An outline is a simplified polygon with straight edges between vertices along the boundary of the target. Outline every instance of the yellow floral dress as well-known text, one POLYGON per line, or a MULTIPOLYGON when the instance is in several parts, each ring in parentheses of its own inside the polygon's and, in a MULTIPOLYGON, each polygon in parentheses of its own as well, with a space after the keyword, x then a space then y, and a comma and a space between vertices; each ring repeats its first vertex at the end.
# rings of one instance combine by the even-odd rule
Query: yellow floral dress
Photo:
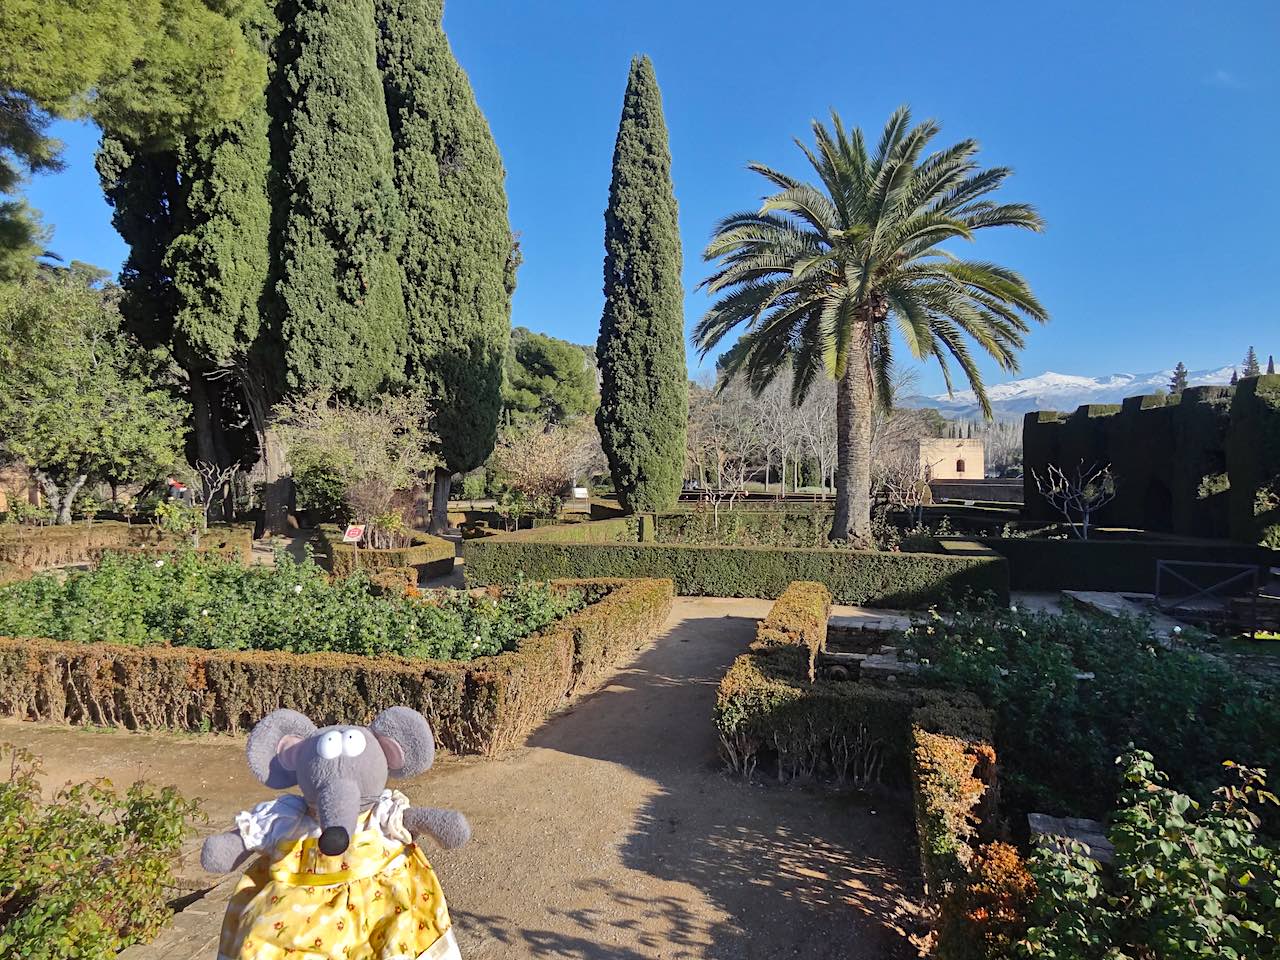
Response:
POLYGON ((386 790, 372 809, 362 816, 346 853, 328 857, 318 850, 319 825, 308 815, 304 798, 288 794, 237 815, 237 825, 248 849, 262 852, 247 869, 229 903, 221 933, 218 960, 460 960, 443 894, 433 869, 400 820, 409 800, 397 791, 386 790))

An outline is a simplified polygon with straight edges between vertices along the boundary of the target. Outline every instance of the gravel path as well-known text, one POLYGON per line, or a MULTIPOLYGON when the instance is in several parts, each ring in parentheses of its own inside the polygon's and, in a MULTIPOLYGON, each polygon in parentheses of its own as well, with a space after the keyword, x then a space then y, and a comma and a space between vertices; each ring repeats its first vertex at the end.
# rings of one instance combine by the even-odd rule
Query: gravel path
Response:
MULTIPOLYGON (((523 747, 499 760, 451 758, 401 788, 416 802, 459 808, 473 821, 474 840, 458 852, 429 851, 449 899, 464 956, 470 960, 517 957, 638 958, 891 958, 915 956, 906 939, 914 917, 914 849, 906 797, 850 796, 746 784, 721 774, 710 717, 718 678, 750 640, 766 601, 679 598, 662 635, 600 690, 545 724, 523 747)), ((224 737, 180 737, 73 729, 0 722, 0 739, 20 742, 44 756, 51 783, 103 773, 121 784, 141 776, 205 797, 211 829, 223 829, 235 811, 269 794, 247 773, 240 741, 224 737)), ((210 960, 229 884, 224 882, 186 908, 156 943, 125 952, 126 960, 210 960)))

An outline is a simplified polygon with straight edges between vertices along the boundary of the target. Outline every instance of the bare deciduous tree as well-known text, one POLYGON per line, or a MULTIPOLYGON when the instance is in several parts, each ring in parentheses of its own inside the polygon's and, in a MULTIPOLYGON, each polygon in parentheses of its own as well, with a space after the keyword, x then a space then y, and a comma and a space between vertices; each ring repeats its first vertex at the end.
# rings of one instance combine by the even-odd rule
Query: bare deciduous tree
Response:
POLYGON ((208 530, 209 514, 214 502, 221 496, 226 488, 233 483, 240 470, 239 464, 234 464, 227 467, 220 467, 216 464, 199 459, 194 465, 194 469, 199 479, 199 503, 202 513, 202 529, 208 530))
POLYGON ((1099 467, 1096 463, 1087 467, 1081 460, 1071 474, 1056 465, 1050 464, 1042 475, 1033 470, 1032 474, 1039 492, 1050 505, 1064 516, 1075 536, 1083 541, 1088 539, 1093 515, 1116 497, 1116 481, 1109 464, 1099 467))

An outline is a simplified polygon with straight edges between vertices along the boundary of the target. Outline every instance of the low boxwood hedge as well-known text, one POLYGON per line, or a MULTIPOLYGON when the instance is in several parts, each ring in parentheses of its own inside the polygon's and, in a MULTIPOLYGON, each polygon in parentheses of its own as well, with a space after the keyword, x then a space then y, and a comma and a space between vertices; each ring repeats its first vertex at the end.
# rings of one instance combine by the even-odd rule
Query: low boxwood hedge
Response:
POLYGON ((758 624, 756 638, 750 647, 754 652, 768 654, 781 649, 802 649, 808 652, 807 678, 811 681, 815 679, 815 656, 826 647, 827 627, 832 599, 830 591, 823 583, 799 581, 789 585, 772 607, 769 614, 758 624))
POLYGON ((539 529, 469 541, 464 546, 468 582, 481 585, 509 583, 520 574, 539 579, 592 576, 617 577, 663 577, 673 580, 680 595, 777 598, 794 580, 815 581, 825 584, 837 602, 893 608, 920 608, 968 591, 993 593, 999 599, 1008 600, 1009 568, 1000 556, 984 549, 968 556, 915 553, 895 553, 826 548, 725 547, 624 541, 645 520, 641 517, 539 529))
MULTIPOLYGON (((48 526, 0 526, 0 561, 31 570, 94 562, 105 552, 169 553, 189 546, 185 538, 163 534, 153 525, 107 520, 48 526)), ((249 524, 214 524, 201 535, 199 551, 237 554, 244 563, 250 562, 253 542, 253 526, 249 524)))
POLYGON ((358 548, 342 542, 343 529, 332 525, 322 525, 320 529, 321 547, 327 558, 326 565, 335 576, 347 576, 358 568, 373 571, 395 568, 413 567, 419 571, 420 577, 428 579, 448 574, 453 568, 456 551, 452 541, 415 531, 409 534, 413 544, 405 547, 389 549, 358 548))
POLYGON ((139 534, 133 534, 130 524, 113 521, 96 521, 54 526, 37 526, 13 525, 0 527, 0 560, 33 570, 66 565, 92 562, 105 550, 127 548, 135 543, 139 534))
MULTIPOLYGON (((1156 560, 1175 560, 1280 566, 1280 552, 1254 546, 1203 541, 1069 540, 1044 540, 1017 538, 982 538, 977 542, 1007 558, 1011 589, 1038 591, 1074 590, 1149 593, 1155 592, 1156 560)), ((1224 578, 1220 571, 1209 571, 1205 585, 1224 578)), ((964 542, 949 538, 939 538, 948 550, 964 542)), ((1181 573, 1196 582, 1197 575, 1185 570, 1181 573)))
POLYGON ((568 696, 588 688, 622 659, 639 649, 668 617, 673 594, 672 583, 662 580, 596 580, 574 583, 589 590, 597 601, 519 643, 515 651, 469 661, 426 661, 394 656, 376 658, 344 655, 214 651, 177 647, 136 647, 114 644, 78 644, 26 638, 0 638, 0 714, 19 718, 143 729, 242 732, 275 708, 288 707, 305 713, 321 724, 366 721, 389 705, 406 704, 427 714, 441 744, 457 752, 491 754, 517 744, 568 696))

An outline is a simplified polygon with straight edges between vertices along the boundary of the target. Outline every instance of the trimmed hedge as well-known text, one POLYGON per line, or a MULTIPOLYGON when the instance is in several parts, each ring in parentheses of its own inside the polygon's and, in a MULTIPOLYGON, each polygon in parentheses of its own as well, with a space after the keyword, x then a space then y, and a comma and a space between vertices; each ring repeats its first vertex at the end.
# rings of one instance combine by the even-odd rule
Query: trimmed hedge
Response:
POLYGON ((629 578, 654 576, 672 579, 681 595, 777 598, 793 581, 817 581, 826 585, 838 603, 915 609, 967 591, 994 593, 1000 600, 1008 600, 1009 568, 1000 555, 984 551, 973 556, 865 551, 825 548, 723 547, 619 541, 638 521, 630 519, 608 521, 547 528, 469 541, 464 546, 467 581, 480 585, 511 583, 519 573, 537 579, 593 576, 629 578))
POLYGON ((756 638, 751 647, 754 652, 768 654, 777 649, 802 648, 808 651, 808 664, 807 677, 812 682, 815 678, 815 660, 817 653, 826 649, 827 627, 832 600, 831 593, 823 583, 798 581, 790 585, 773 605, 768 615, 758 624, 756 638))
POLYGON ((5 560, 0 560, 0 586, 24 581, 29 579, 34 575, 34 571, 29 568, 20 566, 5 560))
POLYGON ((0 560, 35 570, 59 566, 92 562, 105 550, 126 548, 135 543, 130 524, 114 521, 101 521, 92 523, 79 523, 57 526, 15 526, 0 527, 0 560))
POLYGON ((428 715, 440 743, 456 752, 491 754, 516 745, 568 696, 585 689, 620 660, 642 646, 668 615, 674 588, 668 580, 623 581, 591 580, 599 600, 524 641, 514 651, 466 662, 416 660, 393 656, 374 658, 329 654, 245 653, 179 648, 63 643, 49 640, 0 638, 0 714, 27 719, 126 727, 241 733, 273 709, 287 707, 304 712, 320 725, 368 720, 387 705, 406 704, 428 715))
MULTIPOLYGON (((1063 589, 1147 593, 1155 592, 1156 560, 1171 560, 1270 565, 1280 564, 1280 552, 1254 546, 1188 541, 1043 540, 1015 538, 979 538, 980 543, 1007 558, 1011 589, 1015 590, 1056 591, 1063 589)), ((949 551, 962 541, 944 538, 939 540, 949 551)), ((1210 571, 1211 582, 1222 579, 1220 574, 1210 571)), ((1192 581, 1197 578, 1183 571, 1192 581)))
POLYGON ((993 742, 993 719, 989 711, 977 706, 959 706, 952 702, 944 704, 934 703, 914 712, 911 719, 911 781, 923 875, 927 892, 939 901, 965 880, 984 811, 980 803, 986 796, 993 796, 996 759, 993 742))
POLYGON ((843 783, 867 784, 885 779, 904 783, 909 772, 911 717, 918 708, 937 703, 951 703, 976 709, 978 701, 970 695, 866 682, 808 681, 808 651, 783 647, 766 654, 754 652, 738 656, 720 683, 714 717, 725 762, 734 772, 749 777, 763 759, 774 761, 778 780, 822 776, 843 783))
MULTIPOLYGON (((247 567, 252 561, 254 525, 250 524, 233 524, 228 526, 222 525, 212 526, 200 535, 197 553, 214 553, 234 557, 247 567)), ((133 553, 159 555, 166 555, 190 548, 188 539, 171 535, 161 536, 152 527, 133 526, 131 530, 131 546, 112 548, 113 552, 128 554, 133 553)))
POLYGON ((1265 375, 1240 381, 1233 399, 1230 416, 1230 431, 1227 444, 1227 469, 1230 479, 1229 507, 1231 536, 1235 539, 1250 543, 1260 543, 1280 551, 1280 375, 1265 375))
POLYGON ((453 568, 456 551, 452 541, 415 531, 409 534, 414 544, 405 547, 389 549, 358 548, 342 542, 343 529, 330 525, 321 525, 320 538, 330 572, 339 577, 348 576, 357 569, 372 571, 411 567, 417 569, 420 578, 430 578, 447 575, 453 568))

